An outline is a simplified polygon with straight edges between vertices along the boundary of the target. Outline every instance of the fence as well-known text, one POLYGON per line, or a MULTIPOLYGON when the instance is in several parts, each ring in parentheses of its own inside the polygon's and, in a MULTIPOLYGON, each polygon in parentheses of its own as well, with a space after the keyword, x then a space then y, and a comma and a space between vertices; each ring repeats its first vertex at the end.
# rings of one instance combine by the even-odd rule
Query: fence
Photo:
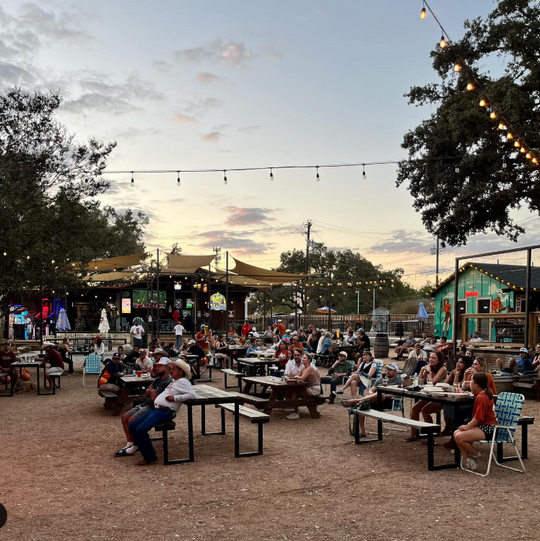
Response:
POLYGON ((375 316, 371 314, 355 315, 336 315, 314 314, 300 314, 296 315, 275 315, 271 318, 260 316, 250 316, 249 320, 260 330, 264 330, 267 325, 271 325, 280 318, 287 328, 298 329, 301 325, 304 329, 311 325, 318 329, 338 329, 342 332, 346 331, 347 326, 351 325, 353 329, 363 328, 367 332, 376 332, 387 333, 394 336, 403 336, 411 332, 416 336, 420 336, 422 332, 433 333, 434 325, 434 317, 431 313, 427 320, 418 320, 416 314, 391 314, 387 316, 375 316))

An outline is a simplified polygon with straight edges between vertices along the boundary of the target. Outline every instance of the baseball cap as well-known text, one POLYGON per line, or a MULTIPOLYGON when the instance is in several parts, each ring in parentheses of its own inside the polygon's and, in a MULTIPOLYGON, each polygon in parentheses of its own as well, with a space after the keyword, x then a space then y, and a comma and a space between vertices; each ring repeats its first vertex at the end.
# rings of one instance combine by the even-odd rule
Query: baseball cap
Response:
POLYGON ((167 353, 161 348, 156 348, 153 353, 154 357, 156 355, 165 355, 166 357, 167 353))
POLYGON ((343 356, 347 357, 348 356, 347 352, 343 351, 341 351, 340 353, 339 351, 339 356, 343 356))
POLYGON ((387 365, 387 369, 392 369, 390 370, 398 371, 398 367, 396 363, 391 363, 387 365))
POLYGON ((528 353, 528 349, 524 347, 520 348, 520 353, 528 353))
POLYGON ((113 361, 121 360, 121 358, 119 354, 114 354, 112 358, 113 361))
POLYGON ((190 341, 189 339, 188 345, 196 344, 196 341, 192 339, 190 341))
POLYGON ((156 364, 163 365, 167 365, 171 363, 172 362, 169 358, 165 357, 164 357, 157 361, 156 364))

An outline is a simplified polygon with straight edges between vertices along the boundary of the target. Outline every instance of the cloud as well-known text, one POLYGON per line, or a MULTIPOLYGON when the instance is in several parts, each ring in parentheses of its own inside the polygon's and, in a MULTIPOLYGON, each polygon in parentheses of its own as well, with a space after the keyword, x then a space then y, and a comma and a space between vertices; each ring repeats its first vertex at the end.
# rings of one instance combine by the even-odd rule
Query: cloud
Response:
POLYGON ((0 63, 0 81, 5 85, 10 85, 17 86, 24 85, 24 86, 32 84, 35 82, 35 77, 26 69, 20 66, 10 63, 0 63))
POLYGON ((244 132, 250 134, 251 134, 260 129, 262 127, 258 125, 253 125, 251 126, 247 126, 238 128, 239 133, 240 132, 244 132))
POLYGON ((187 61, 194 63, 199 63, 207 61, 227 64, 236 67, 241 67, 249 63, 254 54, 248 50, 243 42, 236 42, 230 39, 222 40, 219 39, 207 45, 194 48, 190 48, 174 51, 173 56, 177 62, 187 61))
POLYGON ((209 85, 218 83, 226 81, 227 79, 219 76, 215 74, 208 72, 200 72, 195 75, 195 81, 200 84, 209 85))
POLYGON ((153 67, 159 71, 161 71, 167 73, 171 71, 171 70, 174 66, 171 64, 167 62, 163 61, 154 61, 152 64, 153 67))
POLYGON ((221 132, 217 131, 212 131, 202 136, 202 140, 206 142, 215 143, 219 142, 222 139, 223 135, 221 132))
POLYGON ((207 110, 217 108, 223 105, 223 101, 215 98, 209 97, 204 97, 196 101, 192 101, 188 102, 184 108, 187 112, 192 113, 203 113, 207 110))
POLYGON ((382 253, 389 252, 403 252, 407 253, 412 252, 423 252, 428 253, 433 244, 433 237, 425 233, 414 231, 398 230, 392 232, 392 236, 387 240, 377 244, 370 246, 369 251, 382 253))
POLYGON ((90 94, 84 94, 76 99, 64 102, 62 108, 66 111, 78 114, 91 111, 115 115, 119 115, 137 111, 142 111, 142 109, 134 105, 123 99, 118 98, 114 99, 107 95, 94 93, 90 94))
POLYGON ((229 206, 224 208, 229 214, 229 215, 225 223, 231 226, 241 226, 264 223, 271 218, 268 215, 276 211, 265 208, 242 208, 234 206, 229 206))
POLYGON ((210 249, 214 246, 220 246, 225 250, 234 250, 235 255, 246 256, 258 254, 263 254, 274 248, 275 243, 255 241, 249 238, 247 234, 244 236, 235 236, 225 231, 210 231, 197 235, 198 241, 203 240, 198 244, 202 248, 206 248, 210 249))
POLYGON ((175 112, 173 117, 173 121, 179 123, 189 124, 190 123, 196 123, 197 119, 193 117, 177 112, 175 112))
POLYGON ((154 128, 141 129, 133 127, 128 127, 125 131, 119 132, 114 135, 114 138, 121 139, 126 139, 140 137, 148 135, 158 135, 162 133, 162 131, 154 128))

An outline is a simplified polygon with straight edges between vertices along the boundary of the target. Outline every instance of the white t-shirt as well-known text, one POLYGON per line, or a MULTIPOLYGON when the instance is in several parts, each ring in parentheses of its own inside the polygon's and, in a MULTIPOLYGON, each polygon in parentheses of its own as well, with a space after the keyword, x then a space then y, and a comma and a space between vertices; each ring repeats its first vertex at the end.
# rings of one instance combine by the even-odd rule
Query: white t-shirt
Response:
POLYGON ((471 338, 470 342, 483 342, 483 338, 481 337, 475 337, 471 338))
POLYGON ((183 377, 170 383, 166 389, 156 397, 154 404, 171 409, 177 412, 183 401, 196 398, 196 394, 190 381, 183 377), (167 396, 170 396, 174 396, 174 401, 170 402, 166 400, 167 396))
POLYGON ((175 335, 178 336, 182 336, 185 329, 182 325, 178 324, 174 327, 175 335))
POLYGON ((144 333, 144 328, 140 325, 133 325, 130 329, 130 334, 134 336, 135 338, 140 339, 144 333))
POLYGON ((284 373, 287 376, 293 377, 299 374, 299 373, 303 367, 303 365, 302 364, 298 365, 294 359, 292 359, 287 362, 284 373))

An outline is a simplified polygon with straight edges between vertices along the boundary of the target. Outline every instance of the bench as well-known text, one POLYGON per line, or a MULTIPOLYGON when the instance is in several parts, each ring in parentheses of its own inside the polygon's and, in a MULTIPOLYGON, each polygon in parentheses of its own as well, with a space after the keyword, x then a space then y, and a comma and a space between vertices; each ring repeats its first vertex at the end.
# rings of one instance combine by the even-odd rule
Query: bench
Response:
POLYGON ((245 374, 241 372, 237 372, 232 369, 226 369, 228 368, 220 370, 223 375, 224 373, 224 385, 225 389, 232 388, 238 386, 239 390, 240 392, 241 390, 242 383, 242 379, 245 375, 245 374), (237 378, 237 385, 232 386, 228 385, 227 378, 228 375, 233 376, 237 378))
POLYGON ((428 470, 435 470, 434 457, 434 433, 440 430, 440 425, 432 423, 428 423, 405 418, 371 409, 362 411, 358 410, 354 410, 353 433, 355 440, 355 444, 367 443, 379 441, 383 439, 383 422, 396 424, 421 431, 422 430, 427 433, 428 470), (378 422, 377 439, 360 439, 359 415, 375 419, 378 422))
POLYGON ((518 392, 521 390, 531 391, 531 392, 536 394, 537 401, 540 401, 540 379, 537 379, 530 382, 522 381, 515 381, 512 386, 518 392))
POLYGON ((245 394, 241 393, 234 392, 229 393, 239 398, 241 403, 247 403, 252 405, 265 404, 269 402, 268 398, 261 397, 254 395, 245 394))
POLYGON ((160 432, 163 434, 161 436, 150 439, 153 441, 163 441, 163 453, 164 465, 168 465, 186 462, 186 459, 170 459, 169 456, 168 433, 176 428, 176 425, 174 421, 171 421, 159 424, 154 427, 155 432, 160 432))
MULTIPOLYGON (((238 453, 239 457, 259 456, 263 454, 263 424, 269 422, 270 416, 266 414, 241 405, 239 407, 239 415, 249 419, 251 423, 255 423, 258 424, 258 450, 249 452, 238 453)), ((215 406, 221 408, 222 416, 222 432, 225 433, 224 412, 227 411, 234 413, 235 411, 235 404, 228 403, 226 404, 219 404, 215 406)))

